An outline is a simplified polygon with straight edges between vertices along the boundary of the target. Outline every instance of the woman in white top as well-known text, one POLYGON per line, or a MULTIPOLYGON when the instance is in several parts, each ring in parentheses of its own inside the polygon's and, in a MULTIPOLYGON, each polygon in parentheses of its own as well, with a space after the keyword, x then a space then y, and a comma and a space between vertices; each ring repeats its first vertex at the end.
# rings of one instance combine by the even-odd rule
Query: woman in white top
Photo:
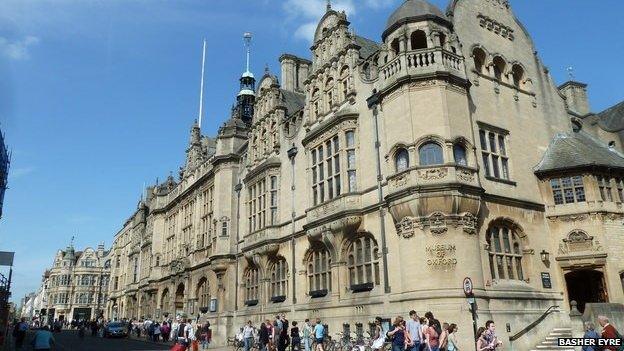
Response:
POLYGON ((450 324, 449 328, 447 329, 449 334, 448 333, 448 338, 447 351, 459 351, 456 333, 458 330, 458 328, 456 324, 450 324))

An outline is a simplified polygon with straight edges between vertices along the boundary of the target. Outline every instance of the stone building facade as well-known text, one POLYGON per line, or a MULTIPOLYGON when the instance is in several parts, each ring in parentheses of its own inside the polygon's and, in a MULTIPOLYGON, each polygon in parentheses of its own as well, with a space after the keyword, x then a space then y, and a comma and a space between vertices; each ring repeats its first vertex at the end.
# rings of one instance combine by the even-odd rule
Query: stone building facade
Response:
MULTIPOLYGON (((480 324, 495 318, 502 338, 515 335, 555 304, 569 311, 569 302, 624 302, 622 256, 624 159, 622 153, 624 118, 622 104, 598 114, 591 113, 584 83, 568 82, 558 88, 537 55, 532 39, 505 0, 453 0, 445 13, 423 0, 407 0, 390 15, 379 43, 353 34, 346 15, 328 7, 316 30, 309 60, 288 54, 280 56, 281 78, 266 71, 257 84, 252 73, 243 73, 237 105, 214 139, 202 135, 197 124, 192 126, 186 161, 177 180, 170 176, 165 183, 153 185, 115 237, 111 255, 113 264, 107 313, 110 318, 160 318, 178 313, 211 321, 216 342, 221 342, 246 320, 257 322, 283 311, 293 320, 319 317, 329 324, 330 335, 340 330, 344 321, 366 329, 375 316, 393 318, 410 310, 433 311, 440 320, 457 323, 464 332, 461 348, 470 347, 472 320, 461 283, 466 276, 472 279, 480 324)), ((514 341, 516 349, 527 349, 555 327, 569 324, 565 313, 547 316, 540 326, 514 341)))
POLYGON ((110 278, 110 260, 109 256, 110 250, 105 250, 103 243, 95 250, 89 246, 82 251, 76 251, 71 243, 65 250, 59 250, 55 256, 53 266, 46 273, 42 282, 42 289, 47 295, 40 306, 39 313, 46 322, 50 323, 56 321, 87 320, 95 318, 103 314, 106 305, 108 289, 108 285, 110 278))

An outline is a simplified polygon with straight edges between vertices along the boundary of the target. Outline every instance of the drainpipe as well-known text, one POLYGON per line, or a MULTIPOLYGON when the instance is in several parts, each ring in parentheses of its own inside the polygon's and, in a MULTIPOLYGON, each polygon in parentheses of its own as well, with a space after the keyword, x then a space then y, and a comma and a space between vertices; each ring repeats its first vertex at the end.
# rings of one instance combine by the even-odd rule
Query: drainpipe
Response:
POLYGON ((291 226, 291 251, 292 266, 291 270, 292 274, 292 301, 293 305, 297 303, 296 296, 296 280, 295 243, 295 234, 296 230, 295 223, 295 218, 296 214, 295 207, 295 157, 298 151, 294 144, 287 152, 288 156, 291 161, 291 226))
POLYGON ((239 279, 239 257, 238 257, 240 241, 240 193, 242 189, 242 184, 239 179, 238 183, 234 189, 237 194, 237 203, 236 226, 236 252, 235 257, 236 261, 235 280, 235 314, 238 310, 238 301, 239 279))
POLYGON ((368 109, 372 109, 374 121, 375 141, 376 157, 377 179, 377 187, 379 211, 380 226, 382 246, 383 262, 384 290, 386 294, 391 292, 388 275, 388 266, 387 257, 388 251, 386 239, 385 224, 384 195, 383 197, 382 181, 383 179, 381 168, 380 143, 379 138, 378 115, 378 108, 380 100, 379 94, 375 88, 372 95, 367 100, 368 109))

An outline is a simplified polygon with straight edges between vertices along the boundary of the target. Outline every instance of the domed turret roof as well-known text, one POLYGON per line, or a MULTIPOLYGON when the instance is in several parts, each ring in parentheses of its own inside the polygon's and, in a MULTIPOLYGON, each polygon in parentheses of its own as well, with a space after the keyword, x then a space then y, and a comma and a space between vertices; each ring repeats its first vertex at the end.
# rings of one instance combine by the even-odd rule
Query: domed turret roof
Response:
POLYGON ((386 23, 386 31, 396 25, 409 20, 430 17, 438 17, 448 21, 447 17, 444 14, 438 7, 425 0, 406 0, 400 7, 391 14, 386 23))

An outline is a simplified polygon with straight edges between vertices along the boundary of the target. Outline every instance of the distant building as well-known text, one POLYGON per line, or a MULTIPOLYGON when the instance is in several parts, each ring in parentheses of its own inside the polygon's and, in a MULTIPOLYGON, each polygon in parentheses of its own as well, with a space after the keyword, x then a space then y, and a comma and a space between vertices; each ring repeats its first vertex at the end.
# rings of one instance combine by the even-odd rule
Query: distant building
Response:
POLYGON ((72 243, 64 250, 59 250, 55 256, 53 265, 44 276, 42 289, 46 289, 47 301, 42 301, 39 309, 45 309, 46 322, 57 320, 85 320, 92 319, 100 315, 105 306, 108 287, 110 266, 109 251, 105 251, 103 243, 95 250, 89 247, 82 251, 75 251, 72 243))

